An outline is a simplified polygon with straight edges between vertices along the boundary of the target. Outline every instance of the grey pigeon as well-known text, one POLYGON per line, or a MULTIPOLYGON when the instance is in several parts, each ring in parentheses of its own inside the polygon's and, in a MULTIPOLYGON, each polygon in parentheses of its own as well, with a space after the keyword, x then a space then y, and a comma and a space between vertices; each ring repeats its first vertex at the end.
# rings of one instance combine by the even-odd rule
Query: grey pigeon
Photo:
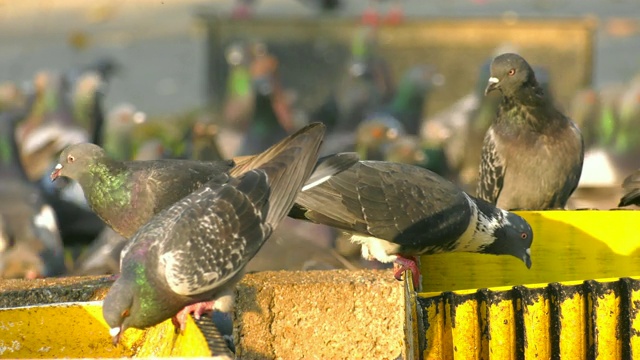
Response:
POLYGON ((38 188, 28 182, 25 172, 20 163, 17 144, 13 135, 16 122, 23 114, 3 113, 0 116, 0 274, 0 278, 29 278, 55 276, 64 274, 66 270, 64 259, 63 245, 60 236, 54 211, 44 200, 42 194, 38 188))
POLYGON ((119 273, 120 263, 120 255, 128 240, 109 227, 105 227, 99 235, 79 257, 74 263, 72 275, 77 276, 99 275, 108 274, 115 274, 119 273))
MULTIPOLYGON (((78 181, 83 190, 91 209, 108 225, 121 235, 128 239, 153 216, 195 190, 210 180, 216 178, 222 173, 229 173, 233 176, 238 176, 268 161, 275 154, 279 153, 279 148, 288 142, 286 137, 282 142, 274 145, 261 154, 239 157, 233 160, 214 161, 210 162, 185 160, 162 160, 121 162, 108 157, 103 149, 93 144, 84 143, 70 146, 61 153, 60 162, 51 176, 52 181, 62 176, 78 181)), ((319 163, 310 180, 319 179, 349 167, 359 159, 354 153, 340 156, 331 156, 319 163)))
POLYGON ((314 168, 325 129, 324 125, 316 123, 304 128, 277 145, 272 157, 255 168, 237 177, 222 172, 203 186, 155 216, 134 235, 122 252, 121 273, 104 300, 103 313, 116 343, 126 327, 147 328, 173 316, 175 325, 183 329, 186 315, 193 311, 197 319, 204 311, 219 310, 227 313, 232 305, 235 284, 242 278, 246 264, 251 260, 291 208, 298 193, 314 168))
POLYGON ((537 209, 564 208, 570 196, 577 187, 581 175, 584 156, 583 141, 580 131, 570 119, 557 110, 545 95, 528 63, 517 54, 508 53, 497 56, 491 64, 491 75, 485 93, 497 90, 501 91, 503 98, 498 110, 497 116, 485 136, 482 151, 477 196, 504 209, 537 209))
POLYGON ((450 182, 426 169, 406 164, 371 161, 361 161, 350 168, 314 186, 307 187, 299 194, 290 216, 331 226, 353 234, 352 241, 361 244, 363 257, 397 265, 395 275, 397 279, 407 267, 413 272, 416 289, 419 285, 419 275, 414 256, 456 251, 503 255, 512 255, 525 263, 527 267, 531 266, 530 249, 533 239, 532 230, 525 220, 517 215, 500 209, 482 200, 471 197, 450 182))
POLYGON ((626 178, 625 179, 622 185, 625 195, 621 198, 618 206, 621 207, 633 205, 640 206, 640 170, 633 173, 626 178))

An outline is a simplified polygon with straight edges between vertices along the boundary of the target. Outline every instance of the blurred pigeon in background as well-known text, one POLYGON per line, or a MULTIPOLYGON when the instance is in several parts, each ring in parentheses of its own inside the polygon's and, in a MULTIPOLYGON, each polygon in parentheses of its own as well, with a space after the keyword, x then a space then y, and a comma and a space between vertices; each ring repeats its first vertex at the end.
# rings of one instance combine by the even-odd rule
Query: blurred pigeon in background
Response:
POLYGON ((24 170, 20 163, 17 144, 14 136, 16 124, 25 114, 12 112, 2 112, 0 116, 0 188, 0 278, 31 278, 63 275, 66 271, 63 246, 58 229, 56 217, 52 208, 45 202, 39 189, 28 181, 24 170))

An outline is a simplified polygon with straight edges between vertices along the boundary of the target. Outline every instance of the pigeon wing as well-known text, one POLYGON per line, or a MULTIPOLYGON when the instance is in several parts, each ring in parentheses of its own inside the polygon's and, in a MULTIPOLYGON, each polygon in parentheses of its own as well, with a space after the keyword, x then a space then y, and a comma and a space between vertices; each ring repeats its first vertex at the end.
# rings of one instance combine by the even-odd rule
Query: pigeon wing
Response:
POLYGON ((191 194, 167 210, 166 215, 175 222, 171 227, 170 233, 160 250, 160 267, 170 288, 180 295, 189 296, 204 293, 222 285, 239 272, 260 248, 271 233, 271 227, 265 224, 269 192, 266 174, 260 170, 248 171, 241 179, 232 179, 225 185, 209 184, 191 194))
POLYGON ((485 136, 482 151, 477 191, 477 197, 491 203, 496 204, 500 193, 503 187, 506 167, 504 160, 497 150, 496 135, 491 127, 485 136))
POLYGON ((296 215, 303 215, 306 219, 352 232, 369 235, 403 245, 410 245, 416 241, 424 242, 431 238, 454 236, 455 234, 444 234, 445 228, 450 221, 461 221, 460 231, 466 229, 469 213, 469 203, 464 194, 454 185, 425 169, 409 165, 385 162, 365 161, 306 191, 301 192, 297 199, 297 207, 294 211, 296 215))

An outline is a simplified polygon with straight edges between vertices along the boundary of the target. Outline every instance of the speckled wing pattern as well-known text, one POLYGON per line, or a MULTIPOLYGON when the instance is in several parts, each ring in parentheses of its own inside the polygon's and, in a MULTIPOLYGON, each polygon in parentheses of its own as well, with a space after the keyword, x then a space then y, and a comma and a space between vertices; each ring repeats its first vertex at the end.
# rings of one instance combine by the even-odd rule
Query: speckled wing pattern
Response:
POLYGON ((498 152, 497 147, 495 133, 491 127, 485 136, 482 150, 477 191, 476 195, 477 197, 493 204, 496 204, 500 193, 503 187, 506 167, 504 160, 498 152))
POLYGON ((418 247, 439 245, 439 241, 455 238, 466 229, 469 219, 469 204, 464 194, 451 183, 425 169, 409 165, 387 162, 363 161, 323 183, 306 191, 301 192, 296 202, 307 219, 334 227, 391 241, 398 244, 418 247), (460 226, 449 227, 453 224, 460 226))
POLYGON ((268 211, 269 186, 266 173, 261 170, 253 170, 248 172, 239 179, 230 179, 229 183, 222 185, 208 184, 181 200, 164 213, 163 220, 173 222, 172 226, 165 227, 166 239, 160 246, 160 266, 171 289, 178 294, 186 296, 201 294, 222 285, 244 267, 270 235, 272 228, 264 222, 268 211))

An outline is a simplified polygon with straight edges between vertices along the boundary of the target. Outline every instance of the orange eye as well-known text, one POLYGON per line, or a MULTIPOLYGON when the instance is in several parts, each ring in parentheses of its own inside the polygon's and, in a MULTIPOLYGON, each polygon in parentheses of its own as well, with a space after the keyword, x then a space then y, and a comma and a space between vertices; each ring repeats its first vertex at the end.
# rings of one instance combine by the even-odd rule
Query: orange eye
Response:
POLYGON ((521 233, 521 238, 524 239, 522 240, 527 239, 528 235, 525 233, 521 233))
POLYGON ((513 76, 516 72, 517 71, 513 68, 509 70, 508 74, 509 76, 513 76))
POLYGON ((129 309, 127 309, 123 311, 121 315, 122 318, 125 318, 129 316, 130 314, 129 309))
POLYGON ((72 155, 68 155, 67 160, 68 163, 73 163, 75 161, 75 157, 72 155))

